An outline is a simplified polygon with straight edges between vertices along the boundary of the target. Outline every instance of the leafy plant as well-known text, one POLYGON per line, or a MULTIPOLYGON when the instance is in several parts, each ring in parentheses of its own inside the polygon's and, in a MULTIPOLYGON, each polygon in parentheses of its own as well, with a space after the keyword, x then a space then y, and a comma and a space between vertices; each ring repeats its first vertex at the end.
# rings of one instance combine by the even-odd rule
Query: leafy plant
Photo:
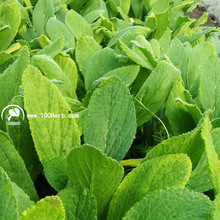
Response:
POLYGON ((2 220, 43 219, 77 219, 82 220, 109 219, 219 219, 220 161, 220 105, 219 86, 220 54, 219 29, 202 26, 207 21, 207 12, 199 20, 191 19, 186 15, 202 1, 178 0, 88 0, 38 0, 0 0, 0 111, 1 115, 0 132, 0 215, 2 220))

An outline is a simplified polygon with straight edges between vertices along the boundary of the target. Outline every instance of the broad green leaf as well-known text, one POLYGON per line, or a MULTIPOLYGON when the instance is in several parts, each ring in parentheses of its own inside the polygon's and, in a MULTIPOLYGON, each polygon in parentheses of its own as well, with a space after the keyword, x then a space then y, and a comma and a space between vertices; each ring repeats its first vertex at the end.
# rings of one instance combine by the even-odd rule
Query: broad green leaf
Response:
POLYGON ((210 59, 211 57, 215 56, 215 51, 212 45, 211 44, 206 42, 207 43, 202 43, 198 44, 194 47, 192 49, 190 53, 189 59, 187 67, 186 84, 186 89, 188 89, 192 94, 195 98, 198 94, 199 78, 200 76, 201 66, 203 66, 205 61, 210 59))
POLYGON ((53 81, 61 92, 63 96, 66 96, 72 98, 76 98, 76 96, 75 92, 76 88, 74 88, 71 82, 67 76, 65 74, 60 67, 53 59, 48 56, 44 55, 35 55, 32 59, 32 60, 46 77, 50 80, 54 80, 53 81))
POLYGON ((45 220, 65 220, 65 212, 61 199, 57 196, 49 196, 42 199, 39 201, 33 206, 28 209, 22 213, 18 219, 19 220, 31 220, 29 219, 36 220, 40 220, 38 219, 45 220))
POLYGON ((220 117, 220 104, 219 106, 220 100, 220 96, 219 92, 220 88, 220 59, 215 55, 213 56, 209 56, 208 60, 204 60, 203 64, 199 64, 201 65, 200 71, 199 88, 198 95, 196 98, 196 100, 199 106, 202 110, 206 110, 211 109, 213 110, 213 118, 216 118, 220 117))
POLYGON ((140 51, 135 51, 131 49, 127 46, 120 40, 118 40, 118 45, 119 47, 128 57, 130 59, 137 64, 144 68, 151 70, 153 69, 146 56, 142 53, 140 53, 140 51), (138 52, 138 54, 136 53, 138 52))
POLYGON ((62 36, 64 39, 64 46, 67 50, 68 49, 70 48, 75 49, 75 38, 74 36, 66 26, 65 24, 58 20, 52 17, 52 18, 49 19, 46 26, 46 30, 51 40, 54 41, 58 39, 62 36))
POLYGON ((1 26, 0 31, 0 51, 6 50, 13 40, 17 33, 20 25, 21 19, 21 15, 17 4, 15 0, 11 0, 13 1, 6 1, 0 5, 0 22, 1 26))
POLYGON ((122 80, 126 85, 126 86, 130 86, 136 78, 140 69, 140 66, 136 65, 130 65, 128 66, 124 66, 113 70, 105 74, 104 77, 115 76, 116 76, 122 80))
POLYGON ((133 13, 134 11, 135 18, 141 19, 142 17, 142 16, 144 5, 142 0, 131 0, 131 6, 133 13))
POLYGON ((52 157, 48 157, 46 161, 45 160, 43 164, 44 168, 44 174, 47 180, 52 187, 58 192, 66 187, 67 183, 69 179, 67 175, 67 173, 65 169, 66 164, 65 157, 59 156, 50 156, 52 157))
POLYGON ((213 200, 213 205, 214 207, 211 214, 213 220, 218 220, 220 216, 220 194, 218 194, 215 198, 214 202, 213 200))
POLYGON ((0 52, 0 74, 4 72, 7 67, 8 69, 9 65, 11 65, 15 60, 15 58, 11 55, 8 53, 4 52, 0 52))
POLYGON ((48 1, 43 0, 39 0, 34 8, 33 15, 33 23, 37 34, 38 34, 39 37, 40 35, 45 33, 45 28, 47 23, 50 18, 54 15, 55 11, 54 7, 53 2, 52 0, 46 0, 48 1))
POLYGON ((79 38, 82 34, 85 35, 93 36, 93 32, 90 26, 86 20, 79 14, 73 10, 70 10, 67 14, 65 20, 66 25, 73 34, 74 35, 76 39, 80 39, 79 38))
POLYGON ((184 153, 188 155, 192 161, 193 169, 196 167, 204 151, 205 145, 204 141, 201 135, 201 131, 205 125, 204 123, 201 123, 201 125, 192 131, 178 136, 175 136, 169 139, 162 142, 155 147, 147 154, 146 159, 149 159, 160 155, 178 153, 184 153))
POLYGON ((76 49, 76 60, 79 66, 79 68, 83 75, 84 75, 88 66, 88 62, 91 56, 92 56, 98 51, 102 49, 102 47, 95 41, 93 37, 89 36, 82 36, 77 40, 76 49))
POLYGON ((187 65, 189 56, 191 49, 191 47, 187 46, 180 42, 180 40, 176 38, 174 38, 171 43, 168 52, 168 56, 171 61, 174 65, 176 67, 181 70, 181 75, 185 85, 187 84, 186 79, 187 65))
MULTIPOLYGON (((38 156, 43 165, 47 162, 47 160, 54 156, 60 157, 64 157, 69 151, 72 147, 76 146, 80 146, 80 136, 78 128, 74 119, 69 117, 71 111, 70 107, 55 85, 42 75, 39 70, 32 66, 28 66, 23 76, 24 98, 24 105, 28 115, 36 115, 36 117, 29 117, 30 127, 38 156)), ((62 167, 58 168, 62 170, 62 167)))
POLYGON ((15 194, 16 199, 18 208, 18 211, 19 215, 24 211, 29 208, 36 203, 34 203, 34 202, 30 200, 29 196, 20 188, 13 182, 14 183, 12 183, 15 194))
POLYGON ((150 33, 150 29, 146 27, 138 26, 131 26, 124 28, 116 32, 115 33, 111 40, 109 41, 107 46, 109 47, 113 47, 117 42, 119 40, 121 40, 123 43, 123 39, 127 39, 125 40, 130 43, 129 39, 130 40, 135 39, 136 36, 141 35, 145 36, 145 37, 150 33), (132 39, 129 37, 131 34, 132 38, 132 39))
POLYGON ((214 189, 215 195, 217 195, 220 191, 220 161, 213 145, 213 142, 211 134, 211 123, 209 119, 209 117, 210 111, 209 111, 205 113, 204 118, 204 125, 201 132, 201 135, 204 140, 205 144, 205 149, 208 162, 208 166, 210 173, 211 179, 214 189))
POLYGON ((130 9, 130 0, 113 0, 116 6, 121 8, 123 12, 127 15, 130 9))
MULTIPOLYGON (((24 161, 24 162, 29 173, 34 183, 37 178, 42 168, 41 163, 40 165, 39 159, 36 152, 30 130, 28 120, 25 116, 25 118, 19 117, 19 120, 15 120, 21 123, 19 126, 13 126, 9 124, 6 123, 6 130, 8 134, 12 140, 15 148, 24 161)), ((12 105, 16 105, 24 109, 23 97, 21 96, 17 96, 13 98, 13 100, 8 104, 12 105)))
POLYGON ((17 218, 17 214, 18 210, 17 203, 13 186, 9 178, 0 165, 0 193, 1 197, 0 202, 0 215, 2 220, 16 220, 17 218))
POLYGON ((131 145, 135 135, 136 131, 136 121, 134 104, 128 88, 125 85, 118 77, 112 76, 111 77, 104 79, 101 83, 95 90, 93 93, 83 119, 83 127, 84 139, 85 143, 93 145, 97 147, 101 150, 108 156, 112 157, 118 161, 121 161, 129 149, 131 145))
POLYGON ((145 55, 146 57, 149 61, 149 62, 153 68, 155 68, 157 64, 157 62, 155 54, 152 47, 151 48, 151 44, 147 41, 143 35, 140 35, 136 37, 134 41, 132 41, 133 45, 132 50, 136 52, 138 54, 143 53, 144 57, 145 55))
POLYGON ((48 45, 42 49, 37 52, 36 55, 42 55, 44 54, 48 56, 52 56, 51 57, 55 55, 61 51, 63 49, 64 45, 64 40, 62 37, 58 39, 48 45))
POLYGON ((168 97, 165 107, 165 113, 169 121, 172 131, 174 135, 178 135, 183 133, 188 132, 194 129, 198 123, 202 116, 202 114, 200 110, 192 99, 191 95, 190 94, 184 87, 181 82, 177 81, 173 84, 173 86, 168 97))
POLYGON ((168 95, 173 84, 180 76, 180 71, 177 69, 172 65, 164 61, 163 61, 159 63, 155 69, 147 79, 137 94, 135 104, 136 107, 137 123, 139 127, 141 125, 150 119, 153 115, 153 114, 157 112, 164 103, 167 98, 168 95))
POLYGON ((170 155, 165 155, 153 158, 141 164, 126 176, 118 188, 113 196, 109 206, 108 220, 115 219, 113 220, 121 219, 125 214, 135 203, 139 201, 149 192, 159 189, 163 189, 169 187, 176 187, 174 188, 184 187, 188 180, 191 172, 191 162, 189 158, 184 154, 172 154, 170 155))
POLYGON ((78 75, 76 64, 67 54, 62 53, 58 53, 54 58, 54 59, 58 64, 62 70, 66 75, 75 89, 75 91, 77 87, 78 75))
POLYGON ((97 201, 98 216, 101 216, 105 210, 108 203, 112 195, 118 186, 123 176, 123 168, 119 163, 103 154, 100 150, 94 147, 87 145, 83 145, 82 147, 74 148, 71 150, 67 157, 67 171, 70 179, 73 185, 79 185, 84 188, 88 188, 95 197, 97 201))
POLYGON ((162 220, 169 219, 185 219, 190 220, 201 219, 208 219, 210 213, 212 208, 211 202, 208 197, 200 193, 194 192, 187 189, 174 189, 170 188, 166 190, 158 190, 148 194, 139 202, 134 205, 126 214, 123 220, 144 219, 158 220, 158 219, 162 220))
POLYGON ((79 12, 82 7, 87 1, 85 0, 72 0, 70 4, 71 9, 73 9, 75 11, 79 12))
POLYGON ((200 160, 198 164, 195 169, 194 169, 186 186, 186 188, 199 192, 205 192, 210 190, 213 189, 213 185, 212 184, 208 167, 208 163, 207 160, 205 151, 202 155, 200 160))
MULTIPOLYGON (((204 152, 197 166, 192 173, 192 174, 188 183, 187 184, 187 188, 200 192, 204 192, 209 190, 213 188, 213 186, 211 180, 210 173, 208 167, 208 163, 206 155, 206 152, 204 152)), ((219 140, 220 134, 220 128, 215 128, 217 129, 212 130, 212 138, 215 150, 218 155, 219 160, 220 158, 220 138, 219 140)))
POLYGON ((107 9, 106 4, 103 0, 97 0, 95 1, 87 8, 83 14, 83 16, 88 23, 92 23, 93 22, 97 19, 99 18, 100 14, 101 14, 106 18, 108 19, 109 18, 107 9))
POLYGON ((0 165, 5 171, 11 180, 11 181, 15 182, 18 186, 24 190, 26 194, 28 194, 32 200, 36 201, 38 198, 38 196, 33 183, 29 174, 22 159, 19 155, 14 146, 11 140, 7 134, 1 131, 0 132, 0 165))
POLYGON ((117 68, 117 58, 115 53, 114 50, 113 50, 109 48, 105 48, 95 53, 88 61, 86 70, 84 74, 85 80, 85 84, 87 91, 91 88, 94 81, 104 76, 108 72, 117 68))
POLYGON ((96 208, 97 203, 95 198, 90 192, 88 189, 85 189, 78 186, 72 186, 74 187, 69 187, 61 191, 57 194, 61 199, 65 209, 66 216, 66 220, 75 220, 73 219, 82 220, 96 220, 97 218, 97 206, 96 208))
MULTIPOLYGON (((30 56, 28 48, 26 47, 27 46, 23 47, 18 58, 17 59, 10 67, 6 69, 2 75, 0 75, 0 95, 1 99, 0 106, 0 113, 6 107, 13 98, 13 97, 17 95, 18 93, 19 86, 21 82, 21 77, 23 73, 23 72, 29 63, 29 56, 30 56)), ((5 127, 5 124, 0 123, 0 128, 2 131, 5 127)))

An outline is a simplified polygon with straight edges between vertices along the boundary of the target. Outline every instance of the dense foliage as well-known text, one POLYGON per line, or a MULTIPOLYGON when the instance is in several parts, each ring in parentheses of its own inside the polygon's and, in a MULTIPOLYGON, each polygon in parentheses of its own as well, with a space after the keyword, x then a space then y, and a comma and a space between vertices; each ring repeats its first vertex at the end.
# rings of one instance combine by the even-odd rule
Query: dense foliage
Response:
POLYGON ((174 219, 220 219, 220 54, 219 29, 200 25, 205 23, 208 16, 205 12, 199 20, 191 19, 186 15, 199 4, 199 0, 40 0, 0 0, 0 117, 0 220, 46 219, 57 220, 70 219, 87 220, 104 219, 111 220, 147 219, 151 220, 174 219))

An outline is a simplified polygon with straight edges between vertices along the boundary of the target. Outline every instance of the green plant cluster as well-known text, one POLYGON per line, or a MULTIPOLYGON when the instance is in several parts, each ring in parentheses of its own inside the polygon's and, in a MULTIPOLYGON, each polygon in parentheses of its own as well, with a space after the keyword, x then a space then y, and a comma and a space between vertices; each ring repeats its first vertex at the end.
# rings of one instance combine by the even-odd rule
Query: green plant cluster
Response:
POLYGON ((220 219, 220 55, 219 30, 212 27, 200 26, 207 21, 207 13, 203 14, 199 20, 191 19, 186 15, 202 1, 200 0, 34 0, 0 0, 0 111, 1 115, 0 132, 0 220, 74 220, 124 220, 145 219, 154 220, 173 219, 190 220, 220 219), (24 111, 25 117, 17 117, 19 109, 4 110, 9 106, 17 106, 24 111), (13 125, 5 122, 18 123, 13 125))

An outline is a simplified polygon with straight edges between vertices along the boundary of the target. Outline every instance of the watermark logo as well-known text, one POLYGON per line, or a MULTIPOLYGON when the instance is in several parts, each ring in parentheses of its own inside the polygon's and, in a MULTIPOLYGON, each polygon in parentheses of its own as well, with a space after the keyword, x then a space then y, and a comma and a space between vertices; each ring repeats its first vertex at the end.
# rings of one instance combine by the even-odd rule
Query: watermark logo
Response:
POLYGON ((25 117, 25 115, 24 111, 20 106, 16 105, 9 105, 7 106, 3 109, 1 113, 1 117, 2 121, 5 121, 6 119, 6 124, 9 125, 21 125, 21 121, 23 121, 25 117))

